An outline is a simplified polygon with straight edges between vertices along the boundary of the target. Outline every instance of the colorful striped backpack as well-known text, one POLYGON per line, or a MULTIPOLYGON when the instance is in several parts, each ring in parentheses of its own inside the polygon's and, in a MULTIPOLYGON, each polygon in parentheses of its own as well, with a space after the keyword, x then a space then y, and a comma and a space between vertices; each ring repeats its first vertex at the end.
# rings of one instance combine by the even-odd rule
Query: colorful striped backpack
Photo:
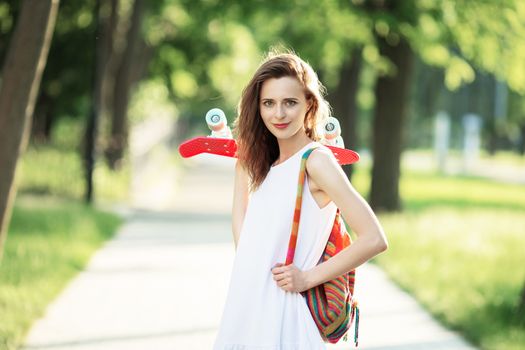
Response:
MULTIPOLYGON (((355 318, 355 329, 354 340, 356 347, 358 343, 359 308, 353 297, 355 280, 355 269, 345 274, 308 290, 302 292, 311 313, 324 341, 331 343, 336 343, 344 336, 346 341, 347 333, 355 318)), ((306 176, 306 160, 313 150, 318 147, 313 147, 305 152, 302 157, 292 229, 285 266, 293 263, 297 238, 301 211, 303 187, 306 176)), ((326 246, 319 263, 326 261, 351 244, 351 239, 342 220, 340 210, 337 209, 332 229, 326 246)))

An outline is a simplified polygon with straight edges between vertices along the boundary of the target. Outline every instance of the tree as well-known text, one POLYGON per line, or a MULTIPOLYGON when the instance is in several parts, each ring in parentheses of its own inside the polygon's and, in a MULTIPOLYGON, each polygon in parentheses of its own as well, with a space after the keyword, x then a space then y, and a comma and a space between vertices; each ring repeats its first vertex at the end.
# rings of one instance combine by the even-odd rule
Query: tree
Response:
POLYGON ((127 34, 126 41, 126 45, 116 72, 113 94, 113 101, 111 123, 111 133, 109 139, 108 146, 105 152, 109 166, 113 169, 118 168, 118 163, 122 160, 128 141, 128 130, 129 126, 127 113, 132 86, 136 81, 137 76, 135 75, 137 62, 136 59, 139 55, 141 51, 139 45, 143 42, 141 30, 144 13, 144 0, 135 0, 133 6, 130 25, 127 34))
POLYGON ((399 192, 400 164, 403 142, 403 131, 407 113, 408 98, 413 62, 413 53, 407 39, 401 32, 402 24, 414 25, 416 18, 416 7, 412 1, 377 1, 371 0, 364 3, 364 11, 373 21, 375 44, 385 64, 385 69, 380 73, 375 86, 375 95, 376 103, 373 121, 372 136, 372 144, 373 160, 370 196, 370 204, 376 210, 396 211, 401 209, 401 202, 399 192))
POLYGON ((46 67, 42 77, 39 95, 36 102, 33 118, 33 132, 32 137, 38 137, 38 141, 53 142, 53 131, 62 119, 77 120, 79 124, 83 122, 90 104, 91 80, 91 69, 85 69, 94 65, 93 60, 95 56, 93 45, 89 45, 95 35, 94 0, 86 0, 84 1, 65 1, 61 2, 57 17, 52 43, 49 52, 46 67))
POLYGON ((3 250, 3 244, 6 238, 13 202, 16 192, 16 187, 13 183, 16 171, 17 162, 27 143, 29 127, 34 108, 36 98, 50 45, 58 8, 59 0, 25 0, 22 5, 17 24, 8 50, 3 69, 3 78, 0 90, 0 162, 2 170, 0 174, 0 257, 3 250))
POLYGON ((412 67, 413 55, 407 42, 401 38, 395 45, 391 45, 383 38, 379 38, 380 53, 391 61, 396 67, 394 76, 382 76, 377 80, 375 89, 376 105, 373 123, 373 157, 372 178, 370 196, 370 204, 374 209, 391 211, 400 210, 401 206, 399 191, 400 163, 403 141, 403 131, 406 118, 408 97, 412 67))
MULTIPOLYGON (((333 109, 334 115, 340 122, 341 126, 342 136, 345 141, 345 147, 351 149, 356 149, 358 145, 357 135, 358 109, 356 98, 359 85, 359 75, 361 68, 361 50, 355 49, 351 57, 348 57, 342 66, 339 76, 339 81, 333 94, 333 99, 328 96, 333 109)), ((348 166, 343 169, 350 181, 353 170, 353 166, 348 166)))
POLYGON ((374 154, 370 200, 373 207, 379 210, 400 210, 401 204, 398 187, 400 154, 404 143, 403 124, 406 120, 408 97, 407 92, 414 53, 426 64, 443 68, 445 85, 451 91, 476 79, 476 69, 492 74, 507 83, 510 88, 518 92, 525 90, 525 37, 525 24, 522 19, 525 14, 525 6, 522 2, 510 0, 477 2, 444 0, 432 1, 357 0, 352 2, 355 9, 371 20, 370 30, 375 37, 373 48, 380 56, 376 61, 376 68, 379 74, 376 89, 376 107, 374 119, 373 150, 374 154), (404 100, 392 99, 393 93, 404 100))
POLYGON ((93 200, 93 175, 96 156, 96 142, 101 109, 102 95, 102 91, 104 83, 104 75, 108 57, 111 51, 112 43, 110 42, 112 30, 108 29, 111 25, 106 22, 106 17, 101 15, 101 0, 96 0, 94 15, 95 19, 95 26, 94 47, 93 51, 94 55, 92 74, 92 102, 90 105, 89 115, 87 121, 85 136, 84 155, 84 165, 86 185, 85 200, 89 205, 93 200))

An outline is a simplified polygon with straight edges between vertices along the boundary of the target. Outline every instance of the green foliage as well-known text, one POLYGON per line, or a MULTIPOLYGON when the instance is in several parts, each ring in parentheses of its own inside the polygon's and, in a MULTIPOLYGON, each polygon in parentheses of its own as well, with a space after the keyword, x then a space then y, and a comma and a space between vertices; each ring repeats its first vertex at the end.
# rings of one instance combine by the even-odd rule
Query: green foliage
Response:
POLYGON ((232 23, 221 23, 217 21, 212 21, 209 26, 210 39, 218 45, 221 49, 221 53, 213 58, 209 65, 209 73, 213 86, 222 93, 222 97, 229 106, 235 106, 239 100, 242 90, 259 64, 260 53, 254 38, 248 29, 244 26, 232 23))
MULTIPOLYGON (((355 0, 351 1, 231 1, 153 0, 146 3, 146 14, 142 27, 145 40, 154 50, 146 79, 166 86, 170 103, 176 106, 183 118, 203 115, 209 108, 219 106, 233 113, 242 87, 261 58, 261 53, 267 52, 270 47, 290 47, 311 63, 320 74, 325 85, 330 89, 338 84, 341 66, 357 48, 361 48, 365 67, 373 68, 376 74, 392 73, 396 70, 389 61, 379 55, 376 42, 377 35, 393 45, 405 38, 425 64, 439 67, 445 71, 441 78, 448 89, 454 90, 473 81, 479 73, 491 73, 506 81, 513 90, 521 93, 525 92, 525 3, 516 0, 462 1, 448 0, 390 1, 355 0)), ((60 7, 55 34, 43 80, 39 104, 55 117, 85 118, 90 104, 91 69, 94 55, 94 0, 80 2, 63 2, 60 7)), ((8 40, 19 2, 14 1, 0 4, 0 57, 6 49, 2 47, 8 40)), ((363 83, 358 98, 363 109, 368 110, 373 102, 373 84, 363 83)), ((121 1, 119 12, 122 18, 127 18, 133 1, 121 1)))
POLYGON ((459 47, 466 58, 473 61, 486 71, 492 72, 506 81, 511 88, 519 92, 525 93, 525 43, 525 4, 521 1, 500 1, 474 2, 464 1, 461 5, 462 11, 457 12, 457 20, 449 24, 459 47))
POLYGON ((89 110, 92 86, 92 77, 95 42, 94 35, 95 31, 94 10, 94 0, 80 2, 72 1, 63 1, 60 5, 54 34, 41 84, 39 100, 36 109, 44 106, 49 114, 56 118, 66 117, 84 119, 87 115, 89 110))
MULTIPOLYGON (((433 0, 396 2, 392 1, 379 2, 368 0, 340 1, 225 1, 155 0, 147 2, 147 13, 142 27, 146 42, 155 49, 147 79, 160 80, 169 88, 171 102, 177 104, 183 115, 201 115, 210 107, 225 104, 224 108, 233 110, 240 85, 246 80, 251 67, 259 62, 261 53, 273 46, 283 46, 292 48, 313 64, 322 74, 323 80, 328 87, 334 87, 339 79, 339 68, 355 47, 362 47, 364 61, 381 72, 391 71, 394 67, 378 55, 374 36, 381 36, 394 44, 404 37, 425 63, 445 68, 444 82, 450 90, 475 80, 476 69, 490 72, 507 81, 510 87, 519 92, 525 91, 525 65, 525 6, 522 1, 475 1, 433 0)), ((94 41, 94 0, 81 2, 63 2, 60 7, 55 34, 42 84, 42 96, 49 112, 56 116, 83 117, 88 113, 94 41)), ((1 46, 7 42, 20 1, 12 1, 0 4, 0 57, 6 49, 1 46)), ((120 15, 126 17, 132 4, 131 0, 121 1, 120 15)))
POLYGON ((203 115, 209 108, 218 106, 217 102, 211 102, 211 98, 215 98, 220 94, 213 86, 208 70, 210 63, 219 52, 217 46, 208 39, 208 25, 215 18, 220 18, 225 9, 216 10, 216 5, 209 3, 190 1, 173 2, 169 1, 158 1, 151 4, 150 16, 146 20, 146 37, 149 43, 155 46, 158 54, 153 57, 150 66, 150 74, 154 80, 160 78, 168 89, 170 101, 176 104, 183 117, 190 115, 203 115), (195 16, 189 14, 199 14, 197 21, 195 16))
POLYGON ((0 3, 0 19, 2 19, 0 26, 0 33, 4 34, 9 32, 11 29, 13 25, 13 18, 10 14, 10 7, 8 3, 0 3))
POLYGON ((494 74, 507 82, 512 89, 521 92, 525 92, 525 20, 525 7, 522 1, 463 1, 445 0, 441 1, 429 0, 416 3, 419 15, 416 25, 407 29, 406 34, 414 48, 425 62, 429 64, 444 67, 446 72, 445 79, 447 87, 453 90, 465 83, 472 82, 475 76, 473 66, 494 74))
MULTIPOLYGON (((131 125, 135 125, 149 118, 167 116, 171 118, 175 121, 179 112, 176 107, 171 101, 168 89, 161 79, 150 80, 139 83, 134 93, 132 101, 131 101, 128 113, 131 125)), ((190 86, 194 83, 191 79, 190 86)))
POLYGON ((33 321, 42 315, 47 305, 63 288, 69 280, 82 270, 93 252, 106 240, 111 237, 120 223, 120 219, 112 215, 100 212, 88 207, 70 202, 60 202, 48 199, 20 198, 15 206, 0 271, 0 313, 2 317, 0 324, 0 348, 7 350, 17 349, 33 321))
POLYGON ((11 1, 9 2, 4 2, 0 3, 0 67, 3 67, 4 60, 10 40, 10 38, 14 29, 14 23, 18 15, 19 9, 19 1, 11 1))

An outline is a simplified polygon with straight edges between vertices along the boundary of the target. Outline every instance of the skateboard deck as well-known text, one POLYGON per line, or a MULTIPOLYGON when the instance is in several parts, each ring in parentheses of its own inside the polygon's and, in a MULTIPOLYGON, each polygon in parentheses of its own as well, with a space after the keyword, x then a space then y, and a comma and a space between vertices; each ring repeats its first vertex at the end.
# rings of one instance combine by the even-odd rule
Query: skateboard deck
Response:
MULTIPOLYGON (((183 142, 179 147, 179 152, 183 158, 188 158, 199 154, 206 153, 236 158, 237 145, 235 139, 208 137, 196 137, 183 142)), ((340 165, 344 165, 356 163, 359 159, 359 155, 357 152, 350 150, 333 146, 326 146, 331 150, 340 165)))

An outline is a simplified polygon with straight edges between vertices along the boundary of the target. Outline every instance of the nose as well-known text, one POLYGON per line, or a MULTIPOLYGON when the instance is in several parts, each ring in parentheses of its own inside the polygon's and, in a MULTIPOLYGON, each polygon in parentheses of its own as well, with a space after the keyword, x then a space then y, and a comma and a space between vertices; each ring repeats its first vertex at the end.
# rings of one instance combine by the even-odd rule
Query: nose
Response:
POLYGON ((281 104, 277 104, 276 109, 276 118, 283 119, 285 116, 285 110, 283 105, 281 104))

